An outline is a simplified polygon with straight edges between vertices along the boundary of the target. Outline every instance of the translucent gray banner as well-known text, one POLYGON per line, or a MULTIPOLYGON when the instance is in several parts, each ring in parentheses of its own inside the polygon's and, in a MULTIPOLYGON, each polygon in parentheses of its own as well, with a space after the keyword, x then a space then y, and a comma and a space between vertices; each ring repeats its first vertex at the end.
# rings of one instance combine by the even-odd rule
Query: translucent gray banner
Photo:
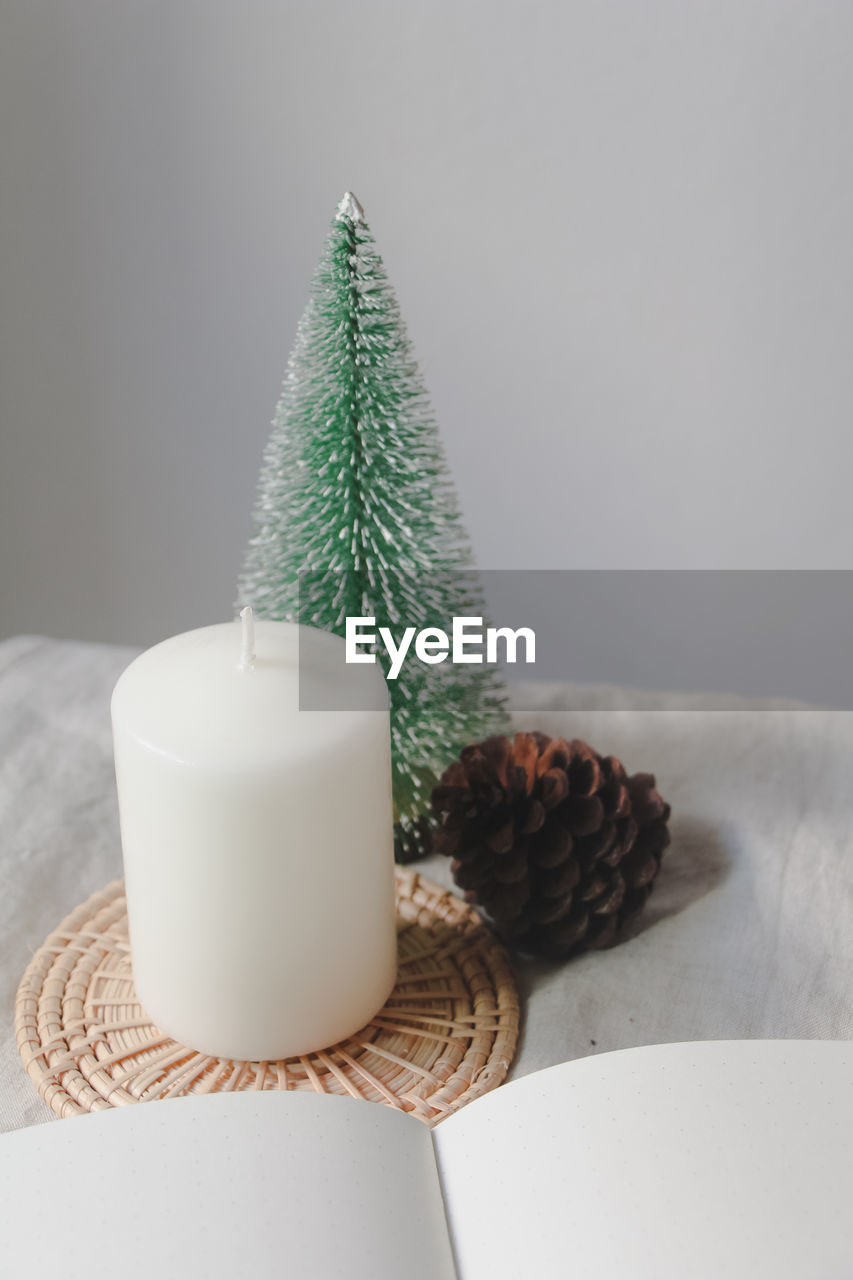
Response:
MULTIPOLYGON (((620 707, 622 690, 649 690, 648 702, 678 709, 815 705, 838 710, 853 710, 853 571, 831 570, 750 571, 494 570, 473 573, 420 576, 389 575, 383 591, 360 595, 347 583, 332 629, 343 637, 350 617, 351 654, 375 654, 382 671, 408 683, 415 697, 425 681, 453 677, 454 621, 463 618, 483 620, 461 624, 462 646, 455 649, 457 658, 483 657, 468 670, 497 669, 511 687, 516 711, 542 707, 543 682, 559 683, 562 708, 620 707), (515 631, 515 662, 506 661, 515 631), (497 633, 490 648, 488 626, 497 633), (353 618, 375 618, 355 625, 353 618)), ((354 679, 344 696, 317 676, 316 663, 300 659, 300 693, 303 709, 333 709, 345 702, 360 705, 376 698, 374 681, 354 679)), ((329 579, 313 574, 300 585, 300 622, 328 627, 329 579)), ((302 645, 305 659, 312 658, 311 632, 305 631, 302 645)), ((634 695, 624 705, 638 705, 634 695)))

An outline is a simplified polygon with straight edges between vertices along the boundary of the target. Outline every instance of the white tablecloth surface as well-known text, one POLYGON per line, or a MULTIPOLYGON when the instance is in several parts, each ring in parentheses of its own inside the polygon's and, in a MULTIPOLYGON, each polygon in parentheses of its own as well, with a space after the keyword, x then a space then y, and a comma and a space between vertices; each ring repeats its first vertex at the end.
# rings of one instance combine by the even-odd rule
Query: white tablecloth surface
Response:
MULTIPOLYGON (((618 754, 630 770, 652 770, 673 808, 673 841, 651 901, 629 940, 606 952, 588 954, 557 969, 535 961, 517 963, 526 1016, 513 1076, 586 1054, 649 1043, 710 1038, 797 1037, 851 1038, 853 1034, 853 713, 752 705, 726 698, 690 699, 550 685, 514 689, 517 726, 587 738, 598 750, 618 754)), ((53 1118, 18 1060, 13 1031, 14 992, 30 956, 60 919, 91 893, 122 874, 109 723, 110 690, 134 650, 21 637, 0 643, 0 1132, 53 1118)), ((425 874, 450 885, 448 861, 434 856, 419 865, 425 874)))

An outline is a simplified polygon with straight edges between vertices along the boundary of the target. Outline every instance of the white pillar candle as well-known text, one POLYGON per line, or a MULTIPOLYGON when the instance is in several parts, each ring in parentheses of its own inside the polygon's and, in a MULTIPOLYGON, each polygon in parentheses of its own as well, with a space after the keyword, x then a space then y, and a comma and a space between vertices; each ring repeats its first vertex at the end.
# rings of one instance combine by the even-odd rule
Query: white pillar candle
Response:
POLYGON ((112 700, 115 758, 133 970, 138 997, 154 1023, 181 1043, 214 1056, 255 1060, 276 1059, 324 1047, 360 1029, 384 1003, 394 985, 396 962, 388 695, 378 666, 346 666, 343 639, 293 625, 253 620, 246 611, 242 622, 207 627, 163 641, 134 660, 118 680, 112 700), (370 689, 372 710, 300 710, 300 634, 303 687, 322 688, 326 706, 351 706, 353 685, 370 689))

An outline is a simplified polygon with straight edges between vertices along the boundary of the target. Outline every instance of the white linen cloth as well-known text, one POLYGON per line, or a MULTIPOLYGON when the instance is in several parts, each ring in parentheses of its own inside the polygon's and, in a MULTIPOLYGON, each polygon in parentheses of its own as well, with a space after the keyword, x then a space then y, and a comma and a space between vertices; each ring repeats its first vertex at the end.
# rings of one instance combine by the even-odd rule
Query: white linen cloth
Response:
MULTIPOLYGON (((601 752, 618 754, 630 771, 652 771, 673 809, 673 841, 649 904, 627 941, 609 951, 585 955, 561 967, 519 960, 516 965, 525 1016, 513 1077, 574 1057, 647 1043, 715 1038, 850 1038, 853 1033, 853 713, 745 703, 733 698, 697 698, 530 684, 513 689, 517 727, 583 737, 601 752)), ((135 650, 20 636, 0 644, 0 1132, 54 1118, 25 1073, 14 1042, 13 1009, 17 986, 32 953, 67 912, 122 872, 109 721, 110 690, 135 650)), ((448 885, 452 884, 447 859, 431 856, 417 868, 448 885)))

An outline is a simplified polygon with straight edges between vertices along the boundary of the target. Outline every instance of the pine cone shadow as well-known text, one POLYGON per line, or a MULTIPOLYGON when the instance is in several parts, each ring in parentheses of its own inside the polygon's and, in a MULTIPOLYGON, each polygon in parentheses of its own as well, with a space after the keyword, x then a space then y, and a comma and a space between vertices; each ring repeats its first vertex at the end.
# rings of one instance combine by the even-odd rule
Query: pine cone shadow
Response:
MULTIPOLYGON (((719 831, 710 823, 688 817, 680 817, 670 822, 671 843, 664 855, 654 889, 644 909, 619 934, 615 943, 605 950, 615 952, 664 919, 678 914, 722 884, 729 874, 732 859, 719 831)), ((596 953, 587 949, 566 960, 554 961, 526 953, 517 956, 521 962, 518 967, 523 1006, 530 997, 537 978, 596 953)))
POLYGON ((631 940, 666 918, 676 915, 718 887, 727 877, 731 868, 731 857, 717 828, 713 824, 689 817, 674 817, 670 824, 671 844, 664 856, 654 889, 644 909, 622 932, 616 947, 631 940))

